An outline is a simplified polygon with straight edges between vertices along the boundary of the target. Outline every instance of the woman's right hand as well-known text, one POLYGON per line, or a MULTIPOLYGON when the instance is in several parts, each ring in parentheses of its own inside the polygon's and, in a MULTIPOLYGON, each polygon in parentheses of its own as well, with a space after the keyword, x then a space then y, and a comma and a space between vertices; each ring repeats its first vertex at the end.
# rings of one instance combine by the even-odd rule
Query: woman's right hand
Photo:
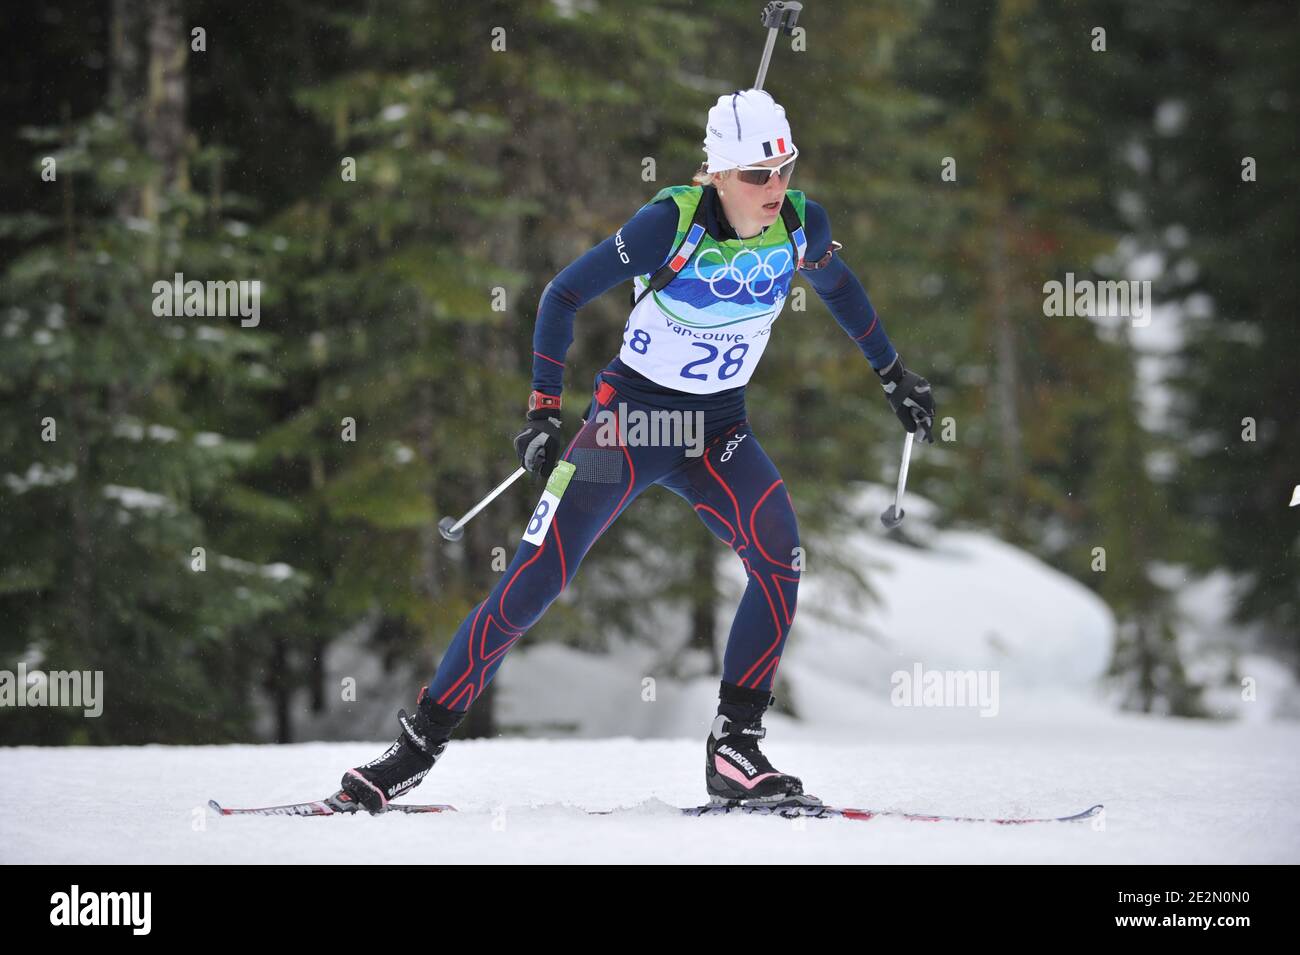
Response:
POLYGON ((558 410, 534 410, 528 412, 524 428, 514 439, 514 446, 522 467, 546 480, 562 455, 561 431, 562 421, 558 410))

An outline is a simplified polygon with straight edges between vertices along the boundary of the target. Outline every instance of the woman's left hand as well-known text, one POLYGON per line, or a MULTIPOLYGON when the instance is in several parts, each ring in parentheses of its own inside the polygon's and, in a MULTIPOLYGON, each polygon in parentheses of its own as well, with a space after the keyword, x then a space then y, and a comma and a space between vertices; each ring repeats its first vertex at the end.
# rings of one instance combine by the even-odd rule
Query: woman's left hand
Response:
POLYGON ((926 443, 934 443, 932 431, 935 412, 934 401, 930 383, 924 378, 904 368, 900 355, 885 369, 877 371, 882 380, 882 384, 891 407, 908 432, 918 432, 919 439, 926 443))

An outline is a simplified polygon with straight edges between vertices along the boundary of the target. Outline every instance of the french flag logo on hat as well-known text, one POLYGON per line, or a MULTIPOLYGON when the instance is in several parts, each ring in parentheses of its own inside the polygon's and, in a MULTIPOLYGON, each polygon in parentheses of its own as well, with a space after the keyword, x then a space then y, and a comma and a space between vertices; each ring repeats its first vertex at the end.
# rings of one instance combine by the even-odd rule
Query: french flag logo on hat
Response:
POLYGON ((766 158, 770 158, 776 155, 780 155, 789 151, 786 145, 786 141, 783 137, 779 137, 773 141, 763 141, 762 146, 766 158))

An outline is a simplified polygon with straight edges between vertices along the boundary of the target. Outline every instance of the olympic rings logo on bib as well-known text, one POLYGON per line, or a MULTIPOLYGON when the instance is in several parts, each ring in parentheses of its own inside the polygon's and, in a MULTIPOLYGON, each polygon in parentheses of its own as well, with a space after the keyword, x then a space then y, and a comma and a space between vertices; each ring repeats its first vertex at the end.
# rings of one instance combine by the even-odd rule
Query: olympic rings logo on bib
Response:
POLYGON ((700 251, 695 258, 694 265, 696 275, 709 286, 714 296, 719 299, 730 299, 745 289, 755 300, 770 293, 778 277, 786 271, 786 266, 792 263, 793 257, 789 248, 779 247, 771 250, 766 257, 761 257, 756 250, 742 249, 728 263, 720 249, 709 247, 700 251), (701 270, 705 257, 712 254, 719 258, 720 265, 707 275, 701 270), (718 284, 724 280, 735 284, 735 289, 724 295, 718 289, 718 284), (754 257, 754 263, 747 271, 740 266, 741 259, 746 255, 754 257), (754 281, 767 279, 767 286, 761 292, 754 288, 754 281), (784 257, 779 268, 773 269, 772 258, 784 257))

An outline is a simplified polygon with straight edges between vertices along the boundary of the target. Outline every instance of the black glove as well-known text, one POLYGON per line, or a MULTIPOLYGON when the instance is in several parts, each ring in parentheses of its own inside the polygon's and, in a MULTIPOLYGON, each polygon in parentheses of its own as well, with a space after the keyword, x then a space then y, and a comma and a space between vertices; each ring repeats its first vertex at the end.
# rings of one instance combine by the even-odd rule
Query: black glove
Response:
POLYGON ((933 396, 929 382, 915 373, 905 369, 899 355, 884 369, 877 372, 882 380, 882 384, 891 407, 908 432, 919 432, 919 439, 926 443, 934 443, 932 431, 935 412, 933 396))
POLYGON ((561 431, 562 421, 557 410, 534 410, 528 412, 525 427, 514 439, 514 446, 522 467, 546 480, 560 459, 562 452, 561 431))

